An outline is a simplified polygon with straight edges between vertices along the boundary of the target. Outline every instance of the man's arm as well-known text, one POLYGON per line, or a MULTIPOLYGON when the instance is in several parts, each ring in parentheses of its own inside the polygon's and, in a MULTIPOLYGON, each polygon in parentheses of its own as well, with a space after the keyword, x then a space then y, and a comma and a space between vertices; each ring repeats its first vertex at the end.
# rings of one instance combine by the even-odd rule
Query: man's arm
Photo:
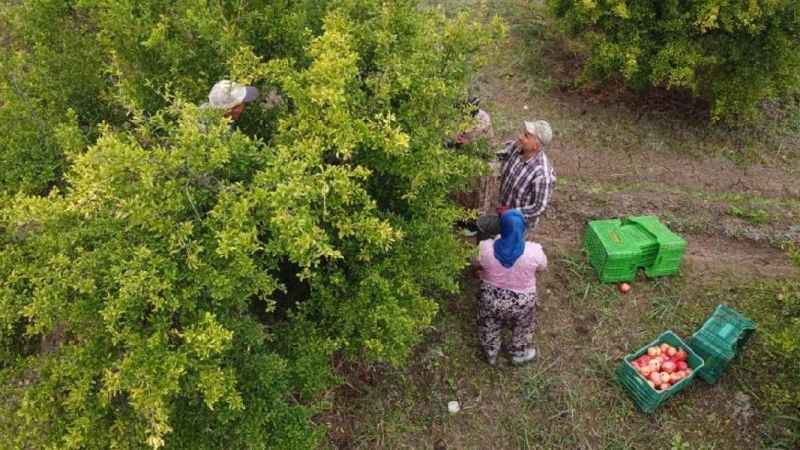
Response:
POLYGON ((503 150, 496 152, 497 158, 501 163, 500 172, 501 178, 507 176, 507 170, 509 166, 510 162, 512 158, 512 154, 516 151, 516 141, 508 141, 504 143, 503 150))
POLYGON ((473 120, 473 125, 468 129, 459 134, 456 138, 456 143, 465 144, 472 143, 482 137, 493 138, 490 134, 491 128, 491 121, 487 113, 481 111, 473 120))
POLYGON ((552 193, 553 187, 553 181, 544 173, 545 167, 542 173, 538 174, 532 181, 533 185, 529 192, 529 197, 525 205, 518 208, 523 215, 528 218, 538 217, 544 213, 549 203, 552 193))

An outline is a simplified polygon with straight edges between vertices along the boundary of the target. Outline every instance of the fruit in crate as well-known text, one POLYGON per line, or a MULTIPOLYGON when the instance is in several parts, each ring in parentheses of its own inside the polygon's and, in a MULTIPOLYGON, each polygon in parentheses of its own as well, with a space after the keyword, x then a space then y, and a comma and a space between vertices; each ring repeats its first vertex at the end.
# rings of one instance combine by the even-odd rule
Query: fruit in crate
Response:
POLYGON ((684 379, 690 376, 691 371, 686 360, 688 355, 684 349, 674 347, 666 343, 663 343, 657 346, 652 346, 647 349, 646 353, 630 362, 650 387, 658 391, 667 390, 684 379))

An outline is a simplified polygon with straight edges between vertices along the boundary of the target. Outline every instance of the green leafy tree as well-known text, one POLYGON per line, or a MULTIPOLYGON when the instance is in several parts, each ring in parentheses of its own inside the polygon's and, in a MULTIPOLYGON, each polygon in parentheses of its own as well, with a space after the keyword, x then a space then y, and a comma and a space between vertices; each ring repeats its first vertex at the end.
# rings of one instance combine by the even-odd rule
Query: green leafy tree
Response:
MULTIPOLYGON (((0 431, 10 448, 313 448, 324 432, 311 419, 324 405, 324 391, 336 383, 329 366, 333 354, 401 364, 437 311, 437 296, 457 289, 456 276, 465 263, 468 249, 452 235, 452 223, 464 214, 447 195, 481 169, 480 160, 442 148, 443 138, 463 120, 457 106, 475 69, 475 53, 492 38, 488 30, 464 16, 453 19, 419 8, 415 1, 256 2, 245 12, 237 2, 94 1, 64 2, 41 0, 6 8, 4 14, 18 18, 18 30, 32 30, 35 17, 64 17, 93 31, 73 51, 92 55, 99 63, 75 89, 69 100, 33 103, 17 98, 14 104, 56 108, 41 125, 53 143, 46 148, 59 163, 46 196, 38 189, 5 190, 0 219, 0 431), (226 77, 280 92, 284 100, 278 108, 250 106, 235 128, 217 112, 195 107, 215 79, 226 77), (84 97, 95 99, 85 106, 72 100, 84 97)), ((42 21, 41 40, 55 39, 61 29, 42 21)), ((15 41, 20 61, 32 61, 34 48, 15 41)), ((23 65, 3 67, 5 76, 28 77, 23 65)), ((60 78, 54 58, 38 70, 60 78)), ((30 99, 47 90, 30 78, 30 99)))
POLYGON ((636 89, 654 86, 688 90, 712 103, 712 115, 714 119, 732 120, 753 118, 763 100, 797 93, 800 88, 800 6, 796 0, 764 0, 742 1, 714 0, 691 1, 685 0, 548 0, 550 9, 568 32, 586 42, 590 49, 584 75, 589 79, 604 80, 617 76, 636 89))
POLYGON ((43 194, 62 181, 62 175, 68 164, 54 134, 59 127, 77 121, 86 139, 94 142, 101 122, 123 127, 135 110, 151 114, 167 105, 172 94, 194 100, 203 98, 214 83, 230 72, 226 63, 244 47, 252 47, 261 57, 291 57, 301 63, 309 63, 303 47, 320 31, 322 18, 329 2, 325 0, 275 1, 239 2, 237 1, 35 0, 28 2, 4 2, 0 7, 0 137, 0 190, 43 194))

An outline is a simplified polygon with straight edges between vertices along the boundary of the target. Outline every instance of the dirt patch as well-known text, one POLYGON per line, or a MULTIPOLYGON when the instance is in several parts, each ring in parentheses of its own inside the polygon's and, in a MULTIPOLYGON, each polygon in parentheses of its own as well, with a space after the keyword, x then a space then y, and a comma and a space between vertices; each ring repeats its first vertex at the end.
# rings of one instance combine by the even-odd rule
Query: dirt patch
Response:
POLYGON ((776 121, 757 127, 734 129, 712 123, 707 118, 707 105, 685 93, 654 89, 644 92, 633 92, 613 83, 601 89, 573 88, 574 82, 580 72, 581 58, 546 19, 546 14, 528 1, 507 0, 494 2, 511 26, 510 40, 501 53, 491 54, 492 62, 480 80, 479 89, 485 109, 495 116, 498 141, 513 137, 518 131, 522 119, 545 119, 551 122, 556 137, 548 150, 559 175, 620 183, 643 181, 674 187, 723 192, 738 192, 769 197, 800 198, 800 187, 794 182, 800 174, 800 134, 784 131, 776 121))
MULTIPOLYGON (((737 192, 755 194, 766 197, 800 198, 800 187, 791 182, 798 174, 783 167, 758 164, 742 168, 728 159, 689 155, 679 149, 665 151, 645 144, 632 151, 624 151, 624 145, 616 148, 579 147, 570 142, 570 136, 559 136, 559 142, 555 142, 549 151, 559 174, 566 176, 581 177, 623 184, 642 181, 661 184, 666 188, 677 187, 716 192, 737 192)), ((619 136, 620 141, 634 141, 634 131, 628 136, 619 136)))
POLYGON ((799 276, 798 271, 785 254, 777 249, 755 245, 747 242, 733 241, 724 238, 701 235, 701 236, 687 236, 688 245, 685 259, 692 267, 693 271, 701 274, 709 272, 728 272, 754 278, 785 278, 799 276))
MULTIPOLYGON (((683 272, 734 274, 747 278, 785 278, 799 275, 798 270, 792 263, 784 252, 771 246, 750 241, 733 240, 704 233, 681 234, 687 241, 687 248, 684 258, 684 267, 690 267, 683 272)), ((580 220, 543 220, 532 238, 544 245, 547 250, 554 247, 579 252, 581 248, 581 238, 587 218, 583 215, 580 220)), ((574 213, 569 216, 576 217, 574 213)))

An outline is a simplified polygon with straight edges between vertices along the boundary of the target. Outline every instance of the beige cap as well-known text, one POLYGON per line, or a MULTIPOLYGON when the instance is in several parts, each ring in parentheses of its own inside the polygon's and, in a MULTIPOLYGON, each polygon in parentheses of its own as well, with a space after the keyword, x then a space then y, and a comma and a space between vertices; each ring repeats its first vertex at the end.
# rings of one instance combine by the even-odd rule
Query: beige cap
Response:
POLYGON ((225 109, 229 109, 245 102, 250 102, 254 100, 258 97, 258 91, 255 87, 242 85, 238 83, 228 80, 223 80, 216 83, 211 90, 208 97, 209 101, 208 105, 215 108, 225 109))
POLYGON ((527 121, 524 122, 524 127, 525 131, 537 137, 541 144, 546 146, 551 142, 552 138, 552 130, 548 122, 542 120, 538 120, 533 122, 527 121))

